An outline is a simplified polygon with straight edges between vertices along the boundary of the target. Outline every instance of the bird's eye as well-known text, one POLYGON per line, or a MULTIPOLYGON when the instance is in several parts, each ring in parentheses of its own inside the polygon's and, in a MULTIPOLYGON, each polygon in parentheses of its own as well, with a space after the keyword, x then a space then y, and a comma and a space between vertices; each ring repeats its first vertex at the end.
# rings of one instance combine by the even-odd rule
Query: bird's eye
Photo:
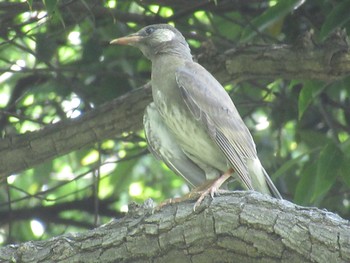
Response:
POLYGON ((155 30, 154 27, 149 27, 145 29, 145 31, 148 35, 152 34, 155 30))

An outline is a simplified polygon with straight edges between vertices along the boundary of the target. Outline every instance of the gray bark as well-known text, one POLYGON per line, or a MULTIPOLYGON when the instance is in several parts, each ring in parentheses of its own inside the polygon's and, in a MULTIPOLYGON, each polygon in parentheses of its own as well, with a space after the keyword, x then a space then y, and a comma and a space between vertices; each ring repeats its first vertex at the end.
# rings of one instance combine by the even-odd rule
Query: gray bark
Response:
MULTIPOLYGON (((34 166, 43 162, 106 139, 113 138, 125 132, 138 131, 141 127, 141 121, 144 109, 152 100, 149 84, 144 88, 139 89, 103 105, 79 118, 63 121, 47 127, 42 130, 5 138, 0 140, 0 177, 9 175, 34 166)), ((342 42, 342 35, 332 38, 332 42, 316 48, 307 44, 292 46, 283 45, 265 46, 249 46, 230 50, 221 55, 214 53, 200 56, 200 61, 217 77, 220 82, 239 81, 250 79, 273 79, 277 78, 294 79, 314 79, 326 81, 333 81, 341 79, 350 74, 350 53, 346 42, 342 42)), ((311 40, 304 38, 308 44, 311 40)))
POLYGON ((329 38, 323 43, 318 45, 314 43, 313 36, 310 32, 306 32, 305 35, 300 37, 297 42, 292 45, 263 45, 259 46, 251 45, 243 46, 231 49, 221 54, 213 47, 209 46, 199 57, 198 61, 217 77, 222 83, 231 81, 238 82, 251 79, 257 80, 264 79, 286 79, 309 80, 318 80, 327 82, 339 80, 350 74, 350 58, 349 45, 346 32, 338 30, 329 38))
POLYGON ((152 203, 148 201, 142 206, 133 205, 125 218, 118 220, 114 220, 96 229, 83 233, 60 236, 44 241, 34 241, 0 248, 0 262, 182 262, 196 262, 200 263, 213 262, 350 262, 350 223, 336 215, 332 213, 314 208, 301 207, 284 200, 279 200, 254 192, 235 192, 230 194, 222 195, 214 199, 206 198, 202 204, 193 212, 194 203, 190 200, 166 206, 152 213, 152 203))

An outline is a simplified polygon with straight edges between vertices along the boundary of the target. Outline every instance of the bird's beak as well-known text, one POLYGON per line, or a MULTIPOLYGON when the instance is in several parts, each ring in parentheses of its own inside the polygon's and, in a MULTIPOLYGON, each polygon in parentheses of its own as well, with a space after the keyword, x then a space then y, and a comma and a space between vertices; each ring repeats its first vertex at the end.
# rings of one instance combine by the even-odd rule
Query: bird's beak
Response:
POLYGON ((127 36, 115 39, 111 41, 110 40, 110 44, 127 45, 134 45, 136 43, 140 42, 140 41, 143 37, 135 33, 136 34, 131 34, 127 36))

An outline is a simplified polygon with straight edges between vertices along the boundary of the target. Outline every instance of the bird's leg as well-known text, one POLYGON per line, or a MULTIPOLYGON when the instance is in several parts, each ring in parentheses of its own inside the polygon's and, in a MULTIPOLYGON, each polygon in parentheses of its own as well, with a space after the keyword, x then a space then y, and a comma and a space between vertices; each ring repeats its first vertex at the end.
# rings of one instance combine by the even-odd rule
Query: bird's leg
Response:
POLYGON ((207 189, 201 192, 199 199, 196 202, 193 209, 195 210, 198 205, 200 205, 203 200, 206 196, 210 194, 210 195, 213 199, 216 192, 217 193, 224 182, 231 177, 231 174, 235 171, 231 168, 229 168, 225 173, 213 181, 212 182, 210 185, 207 185, 207 189))
POLYGON ((171 204, 173 204, 181 202, 187 200, 191 200, 198 198, 195 204, 193 209, 195 210, 197 206, 201 203, 209 193, 212 198, 216 195, 214 194, 222 190, 219 189, 225 181, 231 177, 231 174, 235 171, 231 168, 229 168, 224 174, 217 178, 212 180, 209 180, 205 182, 201 185, 195 188, 185 195, 181 197, 168 199, 160 203, 155 209, 155 210, 159 210, 165 206, 171 204))
POLYGON ((183 196, 175 198, 170 198, 164 201, 162 201, 158 206, 157 204, 156 210, 159 210, 165 206, 171 204, 173 204, 188 200, 194 200, 198 198, 205 190, 213 184, 216 179, 212 179, 214 180, 210 180, 206 181, 202 184, 200 186, 196 187, 193 189, 188 193, 183 196))

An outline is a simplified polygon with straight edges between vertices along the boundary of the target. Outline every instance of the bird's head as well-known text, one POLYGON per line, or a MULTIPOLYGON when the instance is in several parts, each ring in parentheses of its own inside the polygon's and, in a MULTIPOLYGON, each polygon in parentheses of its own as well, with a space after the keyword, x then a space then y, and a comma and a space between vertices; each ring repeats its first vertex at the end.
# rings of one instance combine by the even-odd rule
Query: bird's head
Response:
POLYGON ((151 60, 158 54, 166 54, 173 53, 183 55, 190 55, 190 50, 188 45, 185 39, 181 33, 177 29, 170 25, 166 24, 157 24, 153 25, 150 25, 143 28, 137 32, 124 37, 118 38, 111 41, 110 44, 129 45, 139 48, 145 56, 151 60))

